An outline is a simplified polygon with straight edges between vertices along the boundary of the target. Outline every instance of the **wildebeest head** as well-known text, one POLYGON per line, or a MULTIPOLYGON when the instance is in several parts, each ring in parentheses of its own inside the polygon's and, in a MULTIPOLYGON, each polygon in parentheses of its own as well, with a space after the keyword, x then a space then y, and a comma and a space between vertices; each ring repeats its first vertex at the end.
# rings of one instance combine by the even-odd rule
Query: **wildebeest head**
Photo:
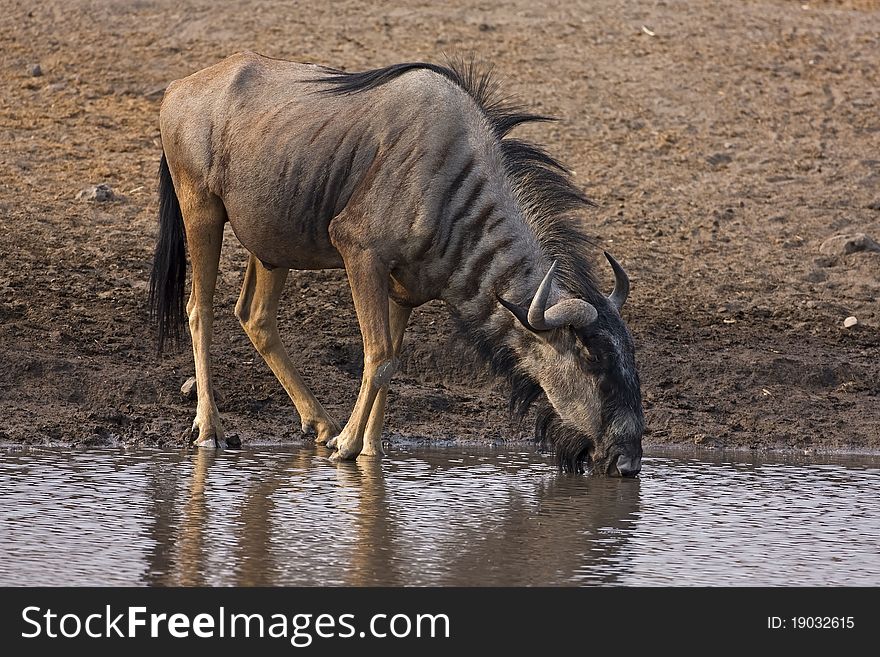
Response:
POLYGON ((633 341, 619 313, 629 293, 629 278, 617 261, 606 253, 615 275, 615 287, 611 295, 590 303, 582 299, 561 296, 554 304, 549 305, 556 266, 555 262, 544 278, 527 309, 498 298, 516 317, 529 335, 520 354, 522 365, 543 389, 549 405, 538 411, 538 437, 553 444, 561 467, 572 472, 582 472, 584 464, 591 464, 594 472, 618 476, 633 476, 640 471, 642 452, 641 442, 644 426, 640 386, 634 355, 633 341))

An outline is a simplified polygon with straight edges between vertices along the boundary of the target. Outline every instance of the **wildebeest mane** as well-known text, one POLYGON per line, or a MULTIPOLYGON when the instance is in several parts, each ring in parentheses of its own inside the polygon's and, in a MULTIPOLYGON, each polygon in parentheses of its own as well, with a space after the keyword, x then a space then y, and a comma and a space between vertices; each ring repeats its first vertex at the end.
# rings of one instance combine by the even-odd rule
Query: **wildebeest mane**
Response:
MULTIPOLYGON (((573 295, 594 303, 605 299, 596 282, 587 254, 595 245, 573 212, 593 204, 573 182, 568 170, 542 147, 524 140, 507 136, 514 128, 525 123, 550 121, 554 118, 528 112, 508 97, 502 95, 490 68, 481 67, 475 61, 456 60, 447 66, 419 62, 398 64, 362 72, 346 72, 326 67, 327 75, 313 81, 328 84, 323 92, 341 95, 358 93, 374 89, 412 70, 428 70, 444 77, 463 89, 475 102, 485 117, 496 139, 502 155, 505 169, 524 217, 533 230, 547 259, 558 261, 557 276, 561 285, 573 295)), ((582 472, 591 441, 588 437, 564 425, 547 401, 539 384, 520 367, 515 353, 482 326, 472 326, 460 321, 460 326, 495 373, 507 379, 510 389, 510 413, 521 422, 538 401, 535 436, 542 445, 553 444, 559 466, 563 471, 582 472)))

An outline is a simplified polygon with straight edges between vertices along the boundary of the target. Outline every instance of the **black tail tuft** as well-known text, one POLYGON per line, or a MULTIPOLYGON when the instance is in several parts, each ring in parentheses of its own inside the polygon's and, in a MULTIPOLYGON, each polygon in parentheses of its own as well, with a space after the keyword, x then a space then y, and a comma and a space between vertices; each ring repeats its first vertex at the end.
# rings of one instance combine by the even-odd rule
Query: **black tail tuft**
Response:
POLYGON ((158 351, 162 352, 166 339, 170 337, 174 341, 179 339, 185 317, 184 306, 184 291, 186 268, 185 230, 181 210, 164 153, 162 154, 159 171, 159 233, 150 280, 149 302, 151 318, 156 321, 158 332, 158 351))

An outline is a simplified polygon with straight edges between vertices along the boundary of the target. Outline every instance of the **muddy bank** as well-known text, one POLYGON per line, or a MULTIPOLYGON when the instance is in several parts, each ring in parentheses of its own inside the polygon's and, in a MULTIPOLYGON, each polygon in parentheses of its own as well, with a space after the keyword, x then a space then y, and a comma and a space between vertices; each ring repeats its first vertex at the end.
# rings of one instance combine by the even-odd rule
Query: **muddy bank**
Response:
MULTIPOLYGON (((833 235, 863 233, 880 241, 880 4, 871 0, 831 2, 666 2, 647 8, 634 1, 550 2, 542 10, 519 0, 492 8, 407 2, 387 10, 365 2, 287 5, 270 2, 99 2, 6 2, 0 13, 0 142, 0 360, 0 442, 22 444, 177 444, 195 409, 178 391, 193 369, 188 345, 158 360, 146 310, 146 289, 156 232, 154 186, 159 153, 157 113, 166 83, 245 47, 278 57, 358 68, 473 51, 494 63, 507 88, 536 110, 562 120, 522 131, 561 158, 599 207, 584 215, 598 243, 613 252, 630 272, 634 289, 624 313, 637 340, 648 424, 647 444, 713 447, 860 450, 880 449, 880 305, 880 252, 819 249, 833 235), (77 194, 102 182, 113 188, 112 198, 77 194)), ((495 441, 528 438, 531 426, 514 427, 506 417, 504 390, 478 367, 439 303, 415 312, 389 405, 388 432, 393 437, 495 441)), ((319 399, 339 419, 346 418, 359 386, 360 339, 343 272, 292 273, 279 322, 285 342, 319 399)), ((299 441, 299 422, 287 398, 232 317, 246 255, 227 233, 216 300, 215 372, 226 430, 248 441, 299 441)))

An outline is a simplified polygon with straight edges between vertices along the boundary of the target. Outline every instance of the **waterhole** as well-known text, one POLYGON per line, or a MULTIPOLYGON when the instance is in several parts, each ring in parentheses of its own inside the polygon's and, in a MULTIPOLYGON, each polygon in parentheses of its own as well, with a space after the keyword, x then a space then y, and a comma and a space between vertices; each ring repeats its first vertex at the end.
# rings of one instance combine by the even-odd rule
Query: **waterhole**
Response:
POLYGON ((333 464, 323 448, 292 446, 225 451, 11 449, 0 452, 0 585, 553 585, 880 585, 880 457, 742 460, 722 455, 687 457, 647 452, 637 479, 560 475, 549 457, 527 449, 445 448, 395 448, 389 459, 333 464))

